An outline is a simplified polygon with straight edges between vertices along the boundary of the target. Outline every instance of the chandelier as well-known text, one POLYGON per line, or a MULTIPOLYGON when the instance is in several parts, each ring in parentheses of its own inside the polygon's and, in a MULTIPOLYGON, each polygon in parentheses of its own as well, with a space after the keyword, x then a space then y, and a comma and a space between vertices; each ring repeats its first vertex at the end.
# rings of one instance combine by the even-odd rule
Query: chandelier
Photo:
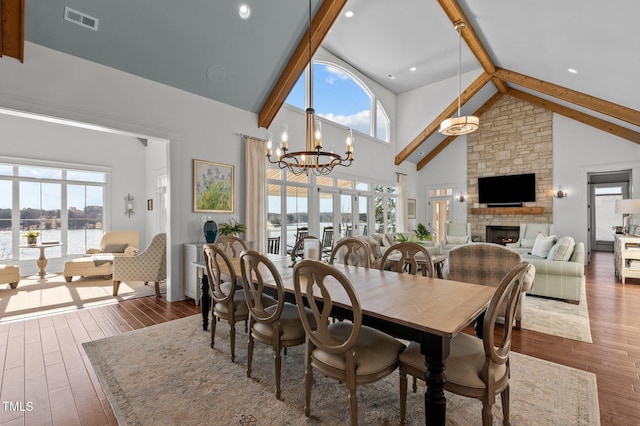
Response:
POLYGON ((312 53, 312 33, 311 24, 312 16, 310 0, 309 5, 309 24, 308 33, 309 37, 308 96, 309 105, 306 111, 306 146, 304 151, 289 151, 288 142, 288 128, 286 124, 282 126, 281 141, 280 147, 276 151, 276 160, 272 160, 273 150, 273 145, 271 133, 268 134, 267 147, 267 158, 270 163, 277 164, 280 169, 287 169, 295 175, 304 174, 308 175, 310 171, 317 176, 329 174, 336 165, 347 167, 353 162, 353 132, 349 128, 346 140, 346 151, 344 157, 331 151, 323 151, 321 128, 321 122, 315 118, 315 112, 313 108, 313 76, 312 53))
POLYGON ((465 22, 459 21, 453 25, 459 34, 459 56, 458 79, 458 116, 447 119, 441 122, 439 133, 449 136, 457 136, 467 134, 476 131, 479 126, 479 119, 475 116, 460 116, 461 78, 461 47, 462 39, 461 34, 462 30, 466 28, 465 22))

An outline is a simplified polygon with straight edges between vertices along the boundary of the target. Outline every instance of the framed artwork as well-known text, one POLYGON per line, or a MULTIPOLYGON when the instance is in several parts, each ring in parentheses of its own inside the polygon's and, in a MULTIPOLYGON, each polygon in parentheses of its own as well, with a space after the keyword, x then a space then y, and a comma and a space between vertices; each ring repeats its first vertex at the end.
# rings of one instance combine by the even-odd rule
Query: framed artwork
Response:
POLYGON ((416 200, 414 199, 408 199, 407 210, 407 217, 410 219, 415 219, 416 217, 416 200))
POLYGON ((209 212, 230 213, 234 212, 234 166, 232 165, 193 159, 193 208, 194 212, 209 212))

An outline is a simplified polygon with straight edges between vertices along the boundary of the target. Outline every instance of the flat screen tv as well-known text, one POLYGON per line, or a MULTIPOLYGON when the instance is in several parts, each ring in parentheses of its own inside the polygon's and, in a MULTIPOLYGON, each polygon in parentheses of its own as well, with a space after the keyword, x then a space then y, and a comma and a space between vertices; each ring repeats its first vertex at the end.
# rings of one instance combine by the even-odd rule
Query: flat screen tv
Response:
POLYGON ((502 205, 507 206, 522 205, 523 202, 528 202, 535 201, 536 190, 535 173, 511 175, 486 177, 478 177, 479 202, 491 205, 498 206, 502 205))

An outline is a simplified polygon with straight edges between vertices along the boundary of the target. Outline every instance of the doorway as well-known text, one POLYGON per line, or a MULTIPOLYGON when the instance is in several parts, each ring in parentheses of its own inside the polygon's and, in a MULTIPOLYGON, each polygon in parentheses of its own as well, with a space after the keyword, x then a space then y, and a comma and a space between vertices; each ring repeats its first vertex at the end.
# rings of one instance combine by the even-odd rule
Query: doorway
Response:
POLYGON ((629 198, 629 189, 631 178, 631 170, 601 173, 593 173, 588 175, 589 195, 590 199, 589 206, 589 240, 591 250, 600 251, 608 251, 613 252, 614 248, 614 232, 613 227, 622 225, 623 215, 619 213, 615 213, 615 201, 629 198))
POLYGON ((428 191, 428 196, 431 216, 431 220, 427 227, 431 227, 432 239, 436 245, 444 239, 444 233, 445 223, 450 222, 452 196, 453 190, 450 188, 444 188, 442 189, 433 189, 428 191))

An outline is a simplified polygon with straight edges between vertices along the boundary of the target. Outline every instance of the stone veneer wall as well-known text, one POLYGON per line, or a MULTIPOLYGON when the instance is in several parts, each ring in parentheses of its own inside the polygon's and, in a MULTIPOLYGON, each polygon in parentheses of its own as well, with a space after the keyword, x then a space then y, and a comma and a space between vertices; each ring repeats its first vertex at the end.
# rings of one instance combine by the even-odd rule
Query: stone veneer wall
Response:
POLYGON ((552 112, 506 95, 489 110, 480 116, 480 127, 478 131, 467 135, 467 167, 468 219, 472 228, 472 235, 480 237, 485 242, 487 225, 502 226, 516 226, 522 223, 552 223, 553 217, 553 167, 552 112), (477 178, 500 175, 530 173, 536 173, 536 201, 524 203, 525 207, 544 207, 544 213, 539 215, 507 214, 475 214, 471 211, 478 203, 478 189, 477 178))

